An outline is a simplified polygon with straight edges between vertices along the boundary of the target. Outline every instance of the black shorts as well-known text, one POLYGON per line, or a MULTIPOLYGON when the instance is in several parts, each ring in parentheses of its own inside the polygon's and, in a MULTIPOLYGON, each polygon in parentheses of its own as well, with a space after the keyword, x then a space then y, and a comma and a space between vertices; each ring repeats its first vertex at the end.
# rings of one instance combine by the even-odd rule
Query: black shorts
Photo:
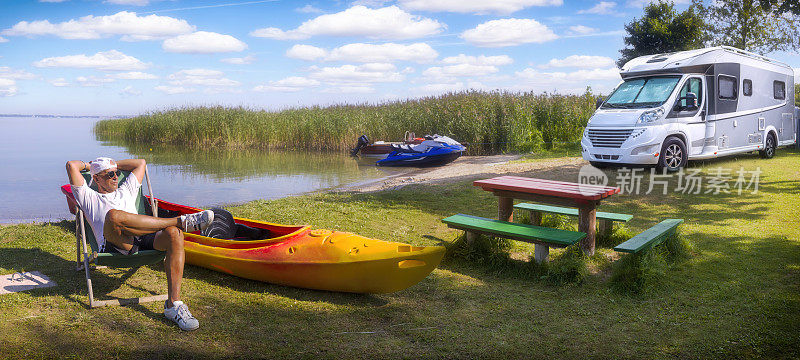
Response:
MULTIPOLYGON (((154 250, 154 241, 157 233, 152 233, 133 237, 133 246, 130 251, 127 252, 127 255, 132 255, 136 253, 141 250, 154 250)), ((112 244, 106 241, 105 252, 114 253, 119 253, 126 254, 125 251, 118 248, 112 244)))
POLYGON ((141 236, 137 236, 133 238, 133 247, 129 253, 130 254, 134 254, 140 250, 154 250, 154 241, 157 233, 146 234, 141 236))

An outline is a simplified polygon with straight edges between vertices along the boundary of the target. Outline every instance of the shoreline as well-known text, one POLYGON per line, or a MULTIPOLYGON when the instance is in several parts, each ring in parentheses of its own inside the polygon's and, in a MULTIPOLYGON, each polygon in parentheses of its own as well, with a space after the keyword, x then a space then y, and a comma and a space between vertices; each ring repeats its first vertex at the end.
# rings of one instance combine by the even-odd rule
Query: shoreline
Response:
MULTIPOLYGON (((523 157, 523 155, 491 155, 489 156, 463 156, 451 163, 443 166, 426 168, 411 168, 407 171, 377 179, 372 179, 350 184, 295 194, 273 200, 277 200, 289 197, 305 196, 320 193, 366 193, 395 190, 414 184, 446 184, 471 179, 490 177, 507 174, 524 174, 529 172, 550 169, 554 171, 561 172, 571 168, 571 165, 579 165, 586 162, 580 157, 563 157, 515 162, 523 157)), ((70 222, 71 218, 34 221, 4 222, 0 226, 10 226, 24 224, 57 223, 65 220, 70 222)), ((260 201, 265 199, 253 199, 238 203, 219 204, 226 207, 240 206, 255 201, 260 201)))

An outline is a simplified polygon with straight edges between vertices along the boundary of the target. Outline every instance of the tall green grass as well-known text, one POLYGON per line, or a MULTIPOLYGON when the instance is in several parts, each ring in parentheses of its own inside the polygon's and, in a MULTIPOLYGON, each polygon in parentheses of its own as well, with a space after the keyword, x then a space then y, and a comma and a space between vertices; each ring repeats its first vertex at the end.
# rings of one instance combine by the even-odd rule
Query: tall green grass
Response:
POLYGON ((314 106, 274 111, 257 110, 240 107, 187 107, 154 112, 132 118, 99 121, 95 127, 95 132, 102 140, 122 140, 133 143, 168 143, 191 147, 211 146, 231 148, 294 149, 342 151, 353 147, 358 136, 365 134, 373 140, 399 141, 407 130, 419 135, 436 133, 449 136, 467 145, 469 154, 478 155, 511 152, 527 152, 551 148, 554 144, 579 141, 582 130, 594 110, 595 95, 588 91, 582 95, 574 95, 470 91, 451 93, 438 96, 370 104, 344 104, 325 107, 314 106))

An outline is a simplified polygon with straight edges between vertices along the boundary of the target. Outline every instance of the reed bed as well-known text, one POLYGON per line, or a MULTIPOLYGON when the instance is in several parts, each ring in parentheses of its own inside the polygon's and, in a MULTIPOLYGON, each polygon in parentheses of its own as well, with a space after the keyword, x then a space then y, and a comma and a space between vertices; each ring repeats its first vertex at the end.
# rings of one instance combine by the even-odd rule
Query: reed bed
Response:
POLYGON ((429 97, 371 104, 341 104, 324 107, 314 106, 274 111, 257 110, 240 107, 187 107, 154 112, 132 118, 99 121, 94 130, 100 139, 150 144, 167 143, 190 147, 209 147, 272 149, 298 149, 328 151, 343 151, 353 147, 358 136, 365 134, 372 140, 399 141, 406 131, 414 131, 417 135, 430 134, 447 135, 466 145, 470 155, 483 155, 510 152, 528 152, 551 148, 555 145, 579 141, 583 128, 593 112, 596 96, 588 91, 582 95, 565 95, 545 93, 520 93, 501 91, 464 91, 429 97))

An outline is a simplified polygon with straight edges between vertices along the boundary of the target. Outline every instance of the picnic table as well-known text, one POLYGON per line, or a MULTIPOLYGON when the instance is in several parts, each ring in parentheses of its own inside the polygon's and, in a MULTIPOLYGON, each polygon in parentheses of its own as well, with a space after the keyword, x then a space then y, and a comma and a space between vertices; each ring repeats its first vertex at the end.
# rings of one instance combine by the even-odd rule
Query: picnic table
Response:
POLYGON ((589 255, 593 255, 595 250, 595 240, 596 208, 602 200, 620 192, 620 188, 532 178, 512 176, 501 176, 489 179, 475 181, 474 185, 491 192, 498 197, 498 220, 510 222, 513 220, 514 199, 520 199, 549 204, 575 207, 579 209, 579 231, 588 234, 580 243, 583 250, 589 255))

